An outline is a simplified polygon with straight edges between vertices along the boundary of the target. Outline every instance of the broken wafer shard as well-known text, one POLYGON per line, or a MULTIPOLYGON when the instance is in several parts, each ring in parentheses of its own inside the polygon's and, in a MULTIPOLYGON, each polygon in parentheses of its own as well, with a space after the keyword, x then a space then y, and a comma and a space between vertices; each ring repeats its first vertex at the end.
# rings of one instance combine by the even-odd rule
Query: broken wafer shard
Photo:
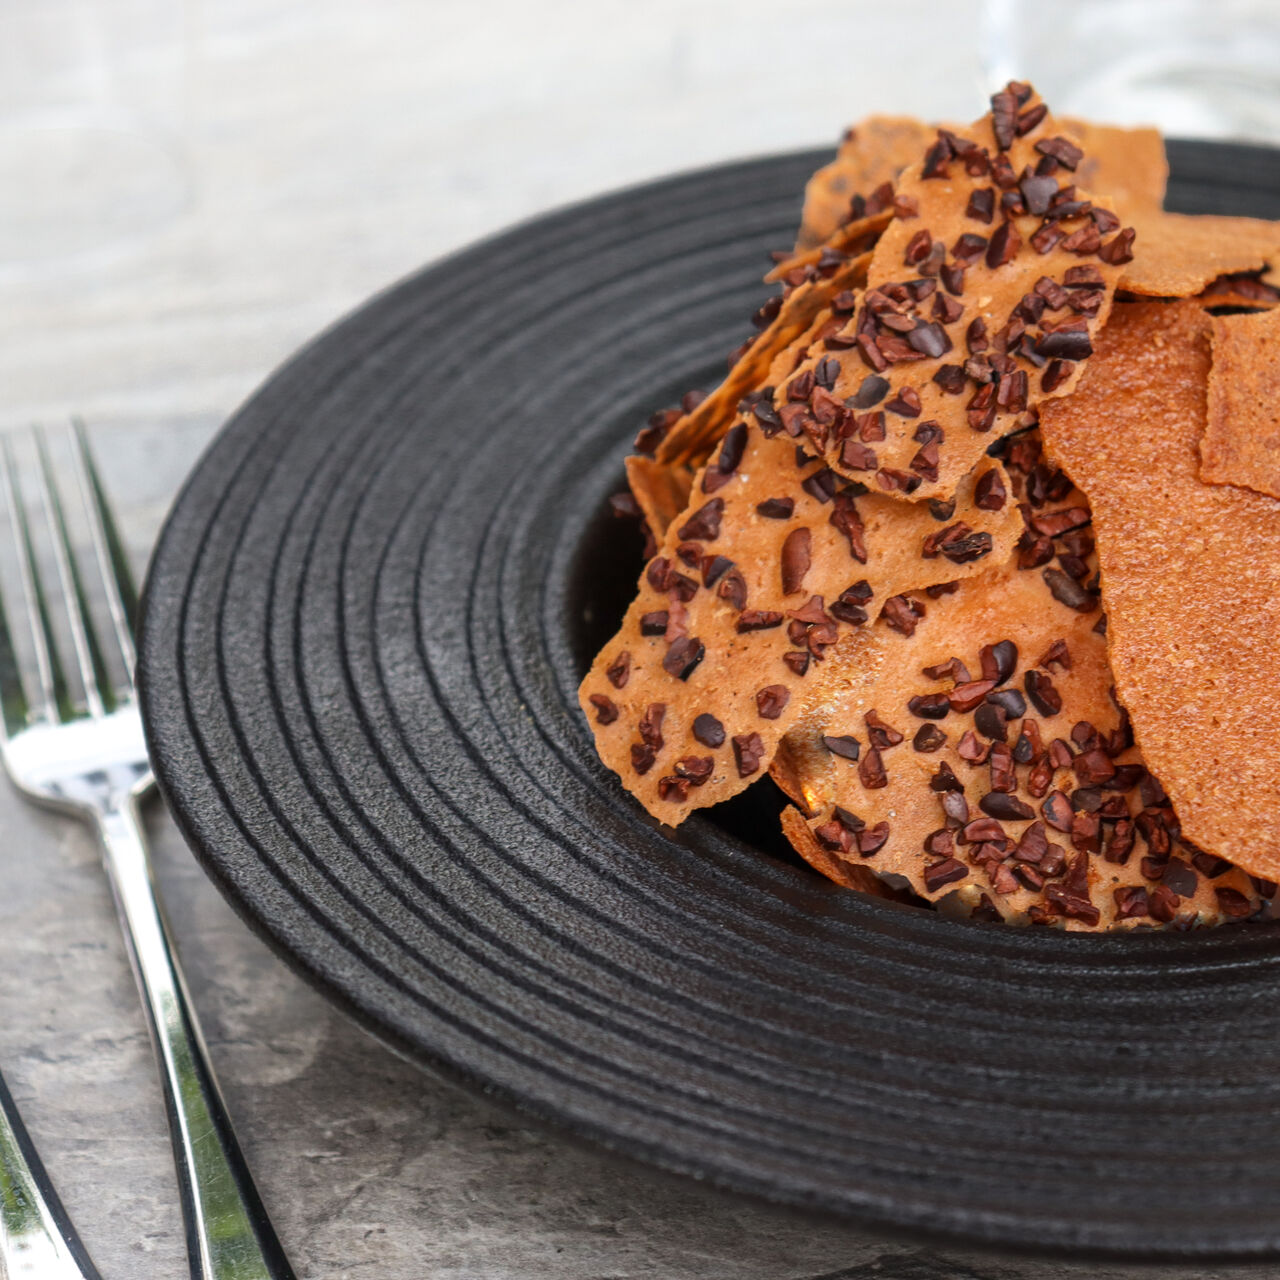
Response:
MULTIPOLYGON (((829 240, 843 225, 892 202, 891 187, 903 170, 916 161, 934 139, 939 128, 960 134, 964 127, 952 124, 930 125, 913 118, 872 116, 848 129, 833 161, 815 173, 807 185, 796 251, 803 254, 829 240)), ((1149 127, 1125 128, 1065 117, 1059 122, 1062 130, 1081 144, 1085 154, 1075 177, 1082 187, 1107 194, 1115 203, 1116 212, 1127 222, 1136 214, 1161 210, 1168 178, 1168 164, 1160 131, 1149 127)))
MULTIPOLYGON (((837 228, 822 244, 793 254, 776 263, 764 277, 766 282, 786 280, 796 272, 815 269, 830 255, 834 253, 846 258, 860 255, 873 249, 881 233, 893 220, 895 212, 891 204, 837 228)), ((887 199, 893 194, 887 183, 881 194, 887 199)))
MULTIPOLYGON (((804 252, 777 267, 768 278, 786 280, 788 288, 762 333, 741 354, 723 385, 672 425, 655 449, 655 459, 665 466, 637 465, 632 487, 656 538, 675 514, 675 499, 690 488, 692 476, 733 421, 734 410, 744 395, 773 385, 792 371, 784 366, 798 349, 826 341, 830 299, 864 284, 869 256, 846 258, 844 249, 874 243, 895 212, 892 181, 936 139, 938 130, 907 118, 874 117, 851 130, 834 165, 816 175, 809 189, 819 193, 829 181, 853 191, 874 179, 872 198, 854 201, 852 219, 843 227, 832 227, 839 240, 804 252), (813 325, 806 342, 804 325, 813 325)), ((1083 153, 1076 172, 1110 179, 1126 207, 1158 211, 1168 172, 1159 133, 1148 129, 1129 130, 1072 121, 1095 150, 1083 153)), ((1087 308, 1098 300, 1077 284, 1074 299, 1087 308)), ((984 370, 984 377, 998 380, 999 353, 994 354, 995 370, 984 370)), ((1033 311, 1043 304, 1039 296, 1027 304, 1033 311)))
POLYGON ((1082 384, 1070 399, 1046 407, 1042 420, 1045 446, 1090 497, 1112 665, 1120 698, 1131 713, 1138 746, 1169 794, 1186 840, 1267 880, 1280 876, 1280 777, 1274 764, 1280 738, 1280 703, 1264 695, 1274 682, 1276 653, 1280 648, 1280 502, 1247 489, 1206 483, 1201 479, 1199 445, 1206 429, 1212 319, 1194 299, 1180 302, 1118 304, 1082 384))
POLYGON ((687 506, 695 472, 685 467, 663 464, 645 455, 631 455, 624 460, 628 487, 655 542, 663 537, 669 525, 687 506))
MULTIPOLYGON (((699 479, 689 508, 670 526, 617 636, 604 648, 581 686, 580 701, 593 727, 600 756, 655 817, 675 826, 691 811, 733 796, 767 770, 778 740, 835 668, 855 663, 865 623, 885 608, 904 630, 914 626, 919 612, 901 593, 955 580, 977 571, 988 555, 1006 556, 1023 530, 1021 517, 1008 496, 1009 482, 1000 463, 987 459, 958 489, 954 504, 900 504, 839 477, 810 451, 808 437, 789 435, 780 415, 768 414, 734 426, 699 479)), ((833 399, 824 409, 836 420, 852 412, 833 399)))
MULTIPOLYGON (((654 457, 665 468, 637 465, 631 486, 657 538, 675 513, 675 500, 691 486, 693 470, 703 463, 733 420, 734 409, 745 394, 771 388, 793 370, 784 366, 799 363, 794 353, 832 337, 830 300, 864 284, 869 256, 847 259, 829 243, 801 254, 776 268, 769 278, 786 280, 789 288, 763 332, 749 345, 719 389, 676 422, 657 446, 654 457), (803 326, 816 319, 806 339, 803 326)), ((870 200, 856 199, 850 224, 837 229, 841 242, 873 243, 895 212, 892 181, 938 137, 937 130, 908 118, 874 117, 849 132, 834 165, 816 175, 810 191, 822 191, 829 181, 854 192, 859 184, 881 184, 870 200)), ((1159 210, 1168 170, 1159 133, 1149 129, 1129 130, 1071 121, 1096 149, 1081 156, 1076 175, 1091 174, 1110 179, 1129 208, 1159 210)), ((1037 279, 1040 294, 1025 305, 1034 311, 1059 297, 1037 279)), ((1079 280, 1072 301, 1088 309, 1099 302, 1079 280)), ((994 352, 982 376, 998 382, 1000 355, 994 352)), ((1010 393, 1016 398, 1028 398, 1017 388, 1010 393)), ((929 451, 923 458, 926 478, 929 451)))
POLYGON ((847 261, 835 256, 818 270, 805 269, 802 279, 789 283, 775 315, 733 366, 726 381, 666 426, 652 457, 633 455, 626 460, 627 481, 655 541, 663 539, 670 523, 687 506, 695 475, 734 425, 751 420, 756 407, 773 400, 774 384, 792 372, 823 327, 840 324, 831 316, 848 314, 856 304, 855 288, 864 281, 869 255, 847 261))
POLYGON ((797 345, 821 314, 828 312, 833 298, 864 285, 869 253, 848 257, 832 251, 826 259, 810 268, 797 269, 784 284, 784 290, 756 315, 765 325, 735 360, 724 382, 671 425, 653 451, 656 461, 668 467, 694 470, 703 465, 736 416, 742 397, 769 384, 770 374, 780 356, 797 345))
POLYGON ((734 358, 726 379, 708 395, 698 397, 680 411, 654 415, 635 443, 644 451, 625 459, 629 487, 654 541, 662 540, 670 523, 686 506, 696 474, 752 400, 772 397, 774 381, 791 372, 811 343, 811 335, 830 319, 832 303, 841 298, 851 298, 864 281, 870 254, 849 258, 833 252, 817 265, 795 270, 782 291, 753 318, 764 327, 734 358))
POLYGON ((1212 363, 1209 375, 1206 431, 1200 442, 1200 478, 1208 483, 1237 485, 1280 500, 1280 312, 1269 311, 1256 314, 1215 317, 1212 323, 1212 363))
POLYGON ((1280 288, 1261 280, 1262 269, 1251 272, 1229 274, 1216 278, 1197 295, 1205 306, 1213 311, 1221 308, 1244 309, 1253 311, 1270 309, 1280 303, 1280 288))
POLYGON ((868 483, 897 497, 946 499, 996 437, 1032 423, 1039 402, 1071 391, 1104 321, 1133 237, 1112 211, 1075 184, 1074 173, 1085 157, 1080 147, 1062 133, 1028 86, 1013 85, 992 98, 992 112, 966 132, 941 131, 920 160, 897 181, 893 217, 873 252, 863 304, 842 329, 825 336, 778 395, 793 402, 805 378, 820 378, 829 392, 863 411, 863 419, 821 440, 829 466, 847 476, 872 474, 868 483), (921 425, 935 433, 926 446, 917 439, 921 425), (908 415, 881 412, 891 405, 908 405, 908 415))
MULTIPOLYGON (((1127 293, 1150 297, 1186 298, 1200 293, 1220 277, 1244 273, 1269 273, 1273 267, 1280 267, 1280 224, 1253 218, 1153 212, 1134 214, 1131 220, 1135 233, 1131 261, 1126 264, 1118 287, 1127 293)), ((1262 283, 1274 283, 1270 274, 1263 274, 1262 283)))
MULTIPOLYGON (((1215 305, 1275 305, 1273 264, 1280 264, 1280 230, 1275 222, 1252 218, 1163 212, 1162 205, 1168 170, 1161 137, 1155 129, 1125 129, 1064 117, 1058 124, 1064 135, 1079 143, 1083 154, 1074 176, 1079 187, 1105 194, 1126 227, 1133 228, 1132 261, 1125 263, 1117 287, 1122 291, 1143 296, 1189 297, 1210 289, 1229 293, 1219 280, 1238 276, 1245 295, 1239 300, 1222 298, 1215 305), (1245 278, 1251 273, 1257 283, 1250 285, 1245 278)), ((780 278, 792 269, 817 260, 823 240, 844 234, 840 225, 810 217, 806 200, 805 248, 776 267, 769 278, 780 278)), ((820 188, 839 180, 840 158, 810 180, 820 188)), ((881 188, 876 204, 890 209, 893 192, 881 188)), ((916 121, 920 134, 932 140, 933 130, 916 121)), ((956 134, 965 132, 956 126, 941 126, 956 134)), ((904 129, 899 136, 904 139, 911 135, 904 129)), ((905 165, 898 165, 895 180, 905 165)))
POLYGON ((1086 155, 1075 175, 1087 189, 1104 193, 1113 200, 1117 212, 1126 223, 1135 217, 1162 209, 1166 191, 1169 169, 1163 138, 1159 130, 1150 126, 1122 127, 1064 116, 1061 123, 1064 130, 1079 141, 1086 155))
POLYGON ((856 885, 867 870, 957 915, 1085 930, 1135 926, 1197 926, 1257 915, 1275 892, 1220 859, 1181 843, 1177 817, 1132 741, 1126 717, 1111 697, 1111 674, 1099 619, 1086 510, 1075 507, 1038 516, 1044 528, 1058 529, 1052 566, 1020 569, 1013 562, 962 581, 954 593, 936 602, 910 637, 877 624, 868 632, 859 669, 845 687, 807 709, 783 740, 773 774, 797 806, 783 823, 801 856, 840 883, 856 885), (815 843, 828 861, 810 856, 815 843))
POLYGON ((816 171, 807 184, 796 248, 801 254, 828 241, 841 227, 892 206, 892 184, 905 167, 916 161, 933 138, 936 128, 915 118, 873 115, 848 128, 832 162, 816 171))
POLYGON ((780 822, 784 834, 793 847, 808 864, 832 881, 845 887, 876 897, 907 901, 910 896, 892 887, 868 868, 831 854, 818 842, 798 810, 788 807, 781 814, 780 822))

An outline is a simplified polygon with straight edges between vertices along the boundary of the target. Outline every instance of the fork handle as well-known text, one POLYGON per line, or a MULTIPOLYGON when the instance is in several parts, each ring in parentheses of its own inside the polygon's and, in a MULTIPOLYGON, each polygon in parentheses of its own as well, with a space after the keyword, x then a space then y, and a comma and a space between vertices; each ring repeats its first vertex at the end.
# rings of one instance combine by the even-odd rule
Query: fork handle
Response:
POLYGON ((195 1280, 293 1280, 293 1273, 272 1228, 235 1137, 188 994, 170 932, 158 902, 146 840, 135 801, 131 800, 98 816, 105 863, 149 1025, 160 1070, 185 1221, 190 1269, 195 1280))
POLYGON ((71 1225, 27 1133, 7 1085, 0 1076, 0 1270, 8 1280, 99 1280, 98 1274, 71 1225))

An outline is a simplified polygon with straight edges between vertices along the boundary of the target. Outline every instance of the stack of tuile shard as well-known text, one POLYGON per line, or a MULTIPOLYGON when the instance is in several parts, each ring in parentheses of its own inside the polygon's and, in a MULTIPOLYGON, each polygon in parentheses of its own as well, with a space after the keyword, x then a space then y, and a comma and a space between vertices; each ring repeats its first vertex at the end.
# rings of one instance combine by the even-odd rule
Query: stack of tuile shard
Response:
MULTIPOLYGON (((836 160, 810 181, 798 245, 769 275, 781 285, 715 391, 653 416, 626 465, 631 494, 618 505, 641 516, 650 542, 636 600, 581 684, 580 699, 602 759, 648 812, 669 826, 770 776, 788 799, 781 828, 804 861, 838 884, 977 920, 1087 931, 1141 927, 1184 929, 1269 916, 1280 864, 1280 794, 1241 709, 1207 783, 1204 755, 1174 741, 1172 702, 1214 717, 1213 699, 1192 697, 1197 671, 1162 680, 1178 642, 1159 590, 1142 581, 1117 504, 1129 435, 1108 429, 1110 400, 1128 394, 1113 332, 1149 341, 1150 386, 1162 361, 1178 361, 1192 389, 1169 405, 1166 448, 1195 454, 1178 472, 1187 507, 1238 520, 1265 542, 1280 531, 1273 452, 1227 421, 1237 373, 1211 380, 1210 345, 1261 380, 1271 319, 1220 314, 1275 305, 1280 227, 1250 219, 1194 219, 1161 211, 1167 169, 1158 133, 1056 120, 1028 85, 1012 83, 992 97, 989 113, 966 129, 877 116, 850 131, 836 160), (1237 775, 1253 787, 1243 828, 1228 821, 1237 775)), ((1225 688, 1227 716, 1280 637, 1280 612, 1263 597, 1280 583, 1268 569, 1249 577, 1248 620, 1259 634, 1225 688)), ((1178 527, 1177 514, 1155 523, 1170 573, 1184 556, 1209 555, 1197 572, 1213 574, 1217 542, 1178 527)))

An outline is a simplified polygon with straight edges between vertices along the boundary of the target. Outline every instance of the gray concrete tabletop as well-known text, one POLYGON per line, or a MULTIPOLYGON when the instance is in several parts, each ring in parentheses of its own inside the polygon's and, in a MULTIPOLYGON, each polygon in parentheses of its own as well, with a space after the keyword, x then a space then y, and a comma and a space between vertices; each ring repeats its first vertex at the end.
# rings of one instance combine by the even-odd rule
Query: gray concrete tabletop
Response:
MULTIPOLYGON (((165 159, 141 231, 94 242, 93 172, 66 185, 65 200, 36 230, 82 236, 71 248, 22 262, 0 244, 0 430, 85 418, 139 572, 176 488, 226 415, 295 347, 378 288, 443 253, 535 212, 646 178, 736 156, 833 143, 844 123, 873 109, 965 118, 983 101, 976 0, 886 5, 693 0, 456 4, 410 0, 103 0, 0 0, 0 125, 0 223, 16 199, 5 144, 25 122, 14 80, 62 85, 87 118, 125 102, 165 159), (54 53, 21 25, 37 12, 59 23, 54 53), (815 46, 849 51, 812 75, 802 61, 815 46), (52 59, 48 76, 15 60, 19 36, 35 40, 25 56, 52 59), (920 38, 944 16, 954 39, 920 38)), ((731 1280, 1121 1277, 1145 1272, 984 1256, 802 1219, 586 1150, 429 1079, 352 1026, 253 937, 206 880, 160 806, 147 814, 161 885, 217 1070, 265 1201, 300 1277, 396 1280, 513 1280, 517 1278, 731 1280)), ((57 1184, 104 1276, 164 1280, 186 1273, 168 1138, 145 1029, 95 847, 86 830, 29 808, 0 785, 0 1062, 57 1184)))

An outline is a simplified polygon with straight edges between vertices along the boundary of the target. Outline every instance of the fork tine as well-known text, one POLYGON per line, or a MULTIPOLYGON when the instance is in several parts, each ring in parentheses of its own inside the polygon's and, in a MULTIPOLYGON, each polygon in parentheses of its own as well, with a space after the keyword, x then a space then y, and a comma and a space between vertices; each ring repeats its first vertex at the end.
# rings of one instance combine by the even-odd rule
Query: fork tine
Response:
POLYGON ((58 708, 66 699, 66 685, 49 623, 47 607, 36 570, 34 550, 29 521, 17 477, 10 438, 6 435, 0 443, 0 468, 11 527, 26 615, 31 636, 36 666, 37 696, 29 714, 30 723, 57 724, 59 719, 58 708))
POLYGON ((83 504, 88 516, 96 561, 105 590, 115 636, 120 649, 131 696, 134 690, 134 671, 136 659, 132 628, 137 606, 136 592, 126 556, 91 451, 85 426, 81 419, 73 417, 71 427, 75 438, 74 469, 83 504))
POLYGON ((64 513, 54 479, 43 432, 33 427, 32 432, 39 463, 36 469, 37 485, 53 549, 57 574, 73 642, 89 715, 101 718, 105 710, 98 683, 97 670, 101 664, 84 594, 75 565, 64 513))

